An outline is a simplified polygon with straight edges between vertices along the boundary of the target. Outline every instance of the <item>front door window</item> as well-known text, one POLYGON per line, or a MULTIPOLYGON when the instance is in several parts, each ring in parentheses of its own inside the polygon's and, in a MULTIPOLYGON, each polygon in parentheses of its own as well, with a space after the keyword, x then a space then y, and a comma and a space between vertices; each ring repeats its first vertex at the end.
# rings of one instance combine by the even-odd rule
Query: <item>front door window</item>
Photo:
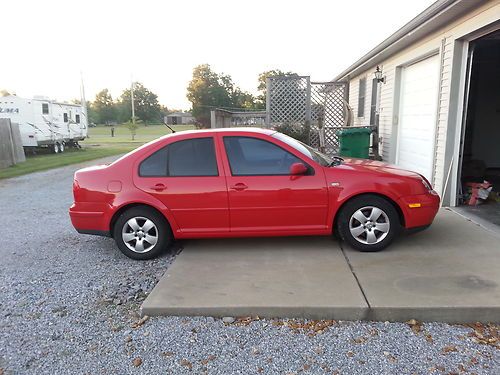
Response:
POLYGON ((224 137, 224 143, 229 161, 232 176, 255 176, 260 175, 262 176, 289 175, 290 166, 295 163, 302 162, 301 160, 289 152, 274 144, 261 139, 246 137, 224 137))

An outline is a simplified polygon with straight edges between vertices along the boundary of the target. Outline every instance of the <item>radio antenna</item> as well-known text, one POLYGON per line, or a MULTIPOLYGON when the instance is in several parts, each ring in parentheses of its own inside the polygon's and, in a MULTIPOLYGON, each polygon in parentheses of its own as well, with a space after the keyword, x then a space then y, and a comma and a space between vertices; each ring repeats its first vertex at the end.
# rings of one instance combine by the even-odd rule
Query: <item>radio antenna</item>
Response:
POLYGON ((172 133, 175 133, 175 130, 168 125, 166 120, 164 117, 163 121, 164 125, 170 129, 172 133))

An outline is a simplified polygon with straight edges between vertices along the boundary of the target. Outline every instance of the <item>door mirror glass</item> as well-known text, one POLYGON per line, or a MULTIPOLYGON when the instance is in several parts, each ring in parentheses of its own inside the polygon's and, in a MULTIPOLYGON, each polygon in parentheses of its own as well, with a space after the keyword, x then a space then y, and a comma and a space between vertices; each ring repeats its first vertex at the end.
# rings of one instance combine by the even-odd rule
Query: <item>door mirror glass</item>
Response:
POLYGON ((303 163, 293 163, 290 167, 290 175, 303 175, 307 173, 308 169, 303 163))

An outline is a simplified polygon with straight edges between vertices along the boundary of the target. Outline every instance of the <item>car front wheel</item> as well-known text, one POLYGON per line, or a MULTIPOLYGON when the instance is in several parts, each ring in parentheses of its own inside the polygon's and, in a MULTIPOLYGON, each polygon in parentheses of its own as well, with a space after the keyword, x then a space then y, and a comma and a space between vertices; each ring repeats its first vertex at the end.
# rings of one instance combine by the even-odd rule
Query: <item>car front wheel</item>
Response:
POLYGON ((156 211, 148 207, 133 207, 121 214, 114 226, 113 235, 117 245, 124 255, 135 260, 148 260, 156 257, 169 246, 172 241, 172 236, 171 231, 164 217, 156 211))
POLYGON ((392 204, 383 198, 372 195, 365 195, 353 199, 347 202, 339 214, 337 222, 337 229, 342 239, 354 248, 364 252, 373 252, 382 250, 388 246, 394 239, 401 229, 398 213, 392 204))

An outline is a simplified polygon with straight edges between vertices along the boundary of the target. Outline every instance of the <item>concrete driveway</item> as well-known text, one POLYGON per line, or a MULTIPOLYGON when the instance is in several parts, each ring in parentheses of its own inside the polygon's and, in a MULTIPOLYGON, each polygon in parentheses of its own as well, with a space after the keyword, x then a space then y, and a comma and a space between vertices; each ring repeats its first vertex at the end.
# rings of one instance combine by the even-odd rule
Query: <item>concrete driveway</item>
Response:
POLYGON ((319 319, 403 321, 413 318, 424 321, 463 322, 478 321, 500 321, 500 237, 451 211, 443 209, 429 230, 401 238, 389 248, 379 253, 360 253, 328 237, 276 238, 244 239, 200 240, 185 242, 183 251, 142 305, 143 315, 188 315, 290 317, 319 319))

